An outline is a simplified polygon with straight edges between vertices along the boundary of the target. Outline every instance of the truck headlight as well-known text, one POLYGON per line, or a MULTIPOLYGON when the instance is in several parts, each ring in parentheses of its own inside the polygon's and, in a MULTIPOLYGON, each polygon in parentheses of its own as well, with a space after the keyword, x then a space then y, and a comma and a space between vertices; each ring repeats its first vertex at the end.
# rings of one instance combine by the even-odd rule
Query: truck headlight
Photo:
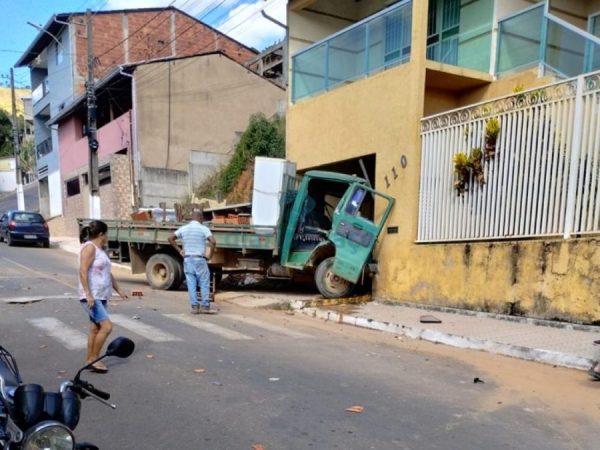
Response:
POLYGON ((23 441, 23 450, 74 450, 75 446, 74 436, 70 430, 64 425, 58 422, 52 421, 44 421, 30 428, 25 434, 23 441))

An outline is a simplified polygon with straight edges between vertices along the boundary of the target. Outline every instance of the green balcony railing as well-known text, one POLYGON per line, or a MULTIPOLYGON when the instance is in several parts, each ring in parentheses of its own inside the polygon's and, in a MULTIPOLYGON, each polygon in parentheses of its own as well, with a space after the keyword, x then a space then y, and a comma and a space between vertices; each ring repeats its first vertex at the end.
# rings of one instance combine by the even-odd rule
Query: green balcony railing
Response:
POLYGON ((503 19, 499 23, 499 30, 497 64, 497 73, 501 74, 538 66, 565 78, 575 76, 600 69, 600 39, 547 12, 543 3, 503 19))
POLYGON ((410 57, 411 41, 412 1, 405 0, 359 22, 295 54, 292 58, 292 98, 293 102, 315 95, 351 81, 408 61, 410 57))

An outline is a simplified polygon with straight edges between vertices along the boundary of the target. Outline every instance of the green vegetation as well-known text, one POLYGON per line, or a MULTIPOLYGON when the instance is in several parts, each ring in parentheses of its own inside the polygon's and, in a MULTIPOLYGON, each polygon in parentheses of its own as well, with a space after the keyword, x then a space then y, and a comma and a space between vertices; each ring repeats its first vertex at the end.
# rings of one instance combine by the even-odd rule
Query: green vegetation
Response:
POLYGON ((261 156, 281 158, 285 156, 285 127, 284 120, 280 118, 268 119, 262 114, 256 114, 251 117, 248 127, 242 135, 239 142, 236 146, 234 154, 228 165, 224 168, 219 178, 218 187, 219 191, 225 194, 230 192, 241 174, 250 162, 257 156, 261 156))
POLYGON ((0 158, 13 156, 13 142, 12 127, 12 123, 9 116, 7 112, 0 108, 0 158))

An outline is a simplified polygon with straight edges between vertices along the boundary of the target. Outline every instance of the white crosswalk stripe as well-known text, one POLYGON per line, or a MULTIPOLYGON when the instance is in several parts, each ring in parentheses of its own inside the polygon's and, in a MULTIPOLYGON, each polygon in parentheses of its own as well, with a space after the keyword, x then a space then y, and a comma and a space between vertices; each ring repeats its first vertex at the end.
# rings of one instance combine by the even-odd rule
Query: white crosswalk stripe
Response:
POLYGON ((87 346, 87 336, 83 333, 69 326, 57 319, 50 317, 46 317, 44 318, 28 319, 27 321, 34 326, 44 331, 46 335, 51 337, 57 340, 69 350, 76 350, 85 349, 87 346))
POLYGON ((112 314, 110 317, 113 323, 145 338, 151 341, 156 342, 183 341, 182 339, 161 330, 157 328, 143 323, 138 320, 132 319, 120 314, 112 314))
MULTIPOLYGON (((87 337, 85 333, 73 328, 53 317, 46 317, 26 320, 31 324, 42 331, 48 336, 55 339, 69 350, 79 350, 87 348, 87 337)), ((193 327, 208 333, 214 334, 229 340, 254 340, 254 337, 215 323, 207 321, 205 317, 194 317, 184 314, 162 314, 167 318, 193 327)), ((111 314, 111 321, 116 325, 154 342, 166 342, 181 341, 184 340, 158 328, 121 314, 111 314)), ((247 325, 294 338, 311 338, 310 335, 278 325, 271 324, 254 318, 236 314, 220 314, 216 317, 232 322, 240 322, 247 325)))
POLYGON ((182 314, 164 314, 165 317, 175 320, 213 334, 215 334, 229 340, 253 340, 253 337, 235 331, 198 318, 182 314))
POLYGON ((275 325, 249 317, 235 314, 220 314, 220 317, 222 317, 237 321, 238 321, 270 331, 287 336, 295 338, 311 338, 310 335, 286 328, 282 326, 275 325))

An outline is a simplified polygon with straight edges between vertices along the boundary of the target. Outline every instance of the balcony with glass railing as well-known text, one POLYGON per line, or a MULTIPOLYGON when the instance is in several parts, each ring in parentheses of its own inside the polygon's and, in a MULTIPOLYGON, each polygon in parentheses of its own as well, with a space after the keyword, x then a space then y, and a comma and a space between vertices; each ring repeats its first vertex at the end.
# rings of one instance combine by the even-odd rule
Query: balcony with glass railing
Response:
POLYGON ((292 101, 295 102, 322 93, 349 82, 398 65, 409 61, 411 49, 412 1, 406 0, 385 9, 306 48, 292 56, 292 101))
POLYGON ((32 92, 32 103, 35 104, 39 102, 42 99, 50 92, 48 78, 45 78, 32 92))
POLYGON ((544 4, 539 4, 515 14, 500 20, 499 24, 497 64, 497 71, 499 75, 518 71, 533 67, 539 67, 542 73, 548 72, 563 78, 571 77, 600 69, 600 39, 592 34, 580 29, 547 11, 544 4))

